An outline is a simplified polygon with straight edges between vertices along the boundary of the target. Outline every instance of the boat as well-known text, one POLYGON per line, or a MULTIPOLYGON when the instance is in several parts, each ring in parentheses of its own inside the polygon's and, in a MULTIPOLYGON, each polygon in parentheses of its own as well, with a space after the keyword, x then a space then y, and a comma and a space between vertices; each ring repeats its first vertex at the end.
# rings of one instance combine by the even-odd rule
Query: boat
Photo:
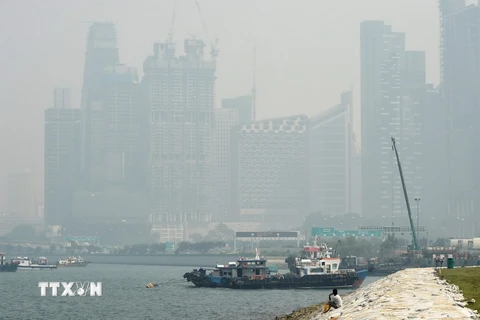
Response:
POLYGON ((31 258, 25 257, 17 257, 13 259, 12 258, 12 263, 14 263, 18 265, 18 270, 50 270, 57 269, 57 266, 55 265, 48 264, 48 262, 47 258, 43 257, 38 257, 40 258, 36 261, 29 259, 31 258))
POLYGON ((368 270, 370 275, 373 276, 386 276, 397 272, 405 269, 406 267, 407 266, 397 263, 380 263, 377 259, 373 258, 368 261, 368 270))
POLYGON ((75 257, 70 257, 62 259, 61 259, 57 262, 57 266, 60 267, 85 267, 91 262, 86 261, 79 256, 77 258, 75 257))
POLYGON ((253 259, 241 258, 235 262, 231 262, 227 265, 218 265, 214 268, 200 268, 184 274, 183 276, 188 282, 192 282, 196 287, 220 287, 236 289, 276 289, 315 288, 319 289, 336 288, 358 288, 363 282, 367 275, 367 270, 357 272, 352 269, 347 269, 343 270, 339 269, 340 259, 336 258, 323 257, 320 259, 305 259, 297 258, 296 263, 296 269, 294 273, 279 274, 281 273, 272 274, 267 265, 267 260, 259 257, 261 256, 256 248, 256 257, 253 259))
POLYGON ((360 257, 352 256, 348 256, 342 259, 341 268, 351 268, 357 270, 361 270, 368 269, 368 276, 374 276, 381 277, 389 275, 406 268, 404 264, 397 262, 381 262, 375 258, 372 258, 367 261, 360 257))
POLYGON ((0 272, 16 272, 18 268, 18 264, 14 263, 10 263, 6 262, 5 255, 6 254, 0 253, 0 272))

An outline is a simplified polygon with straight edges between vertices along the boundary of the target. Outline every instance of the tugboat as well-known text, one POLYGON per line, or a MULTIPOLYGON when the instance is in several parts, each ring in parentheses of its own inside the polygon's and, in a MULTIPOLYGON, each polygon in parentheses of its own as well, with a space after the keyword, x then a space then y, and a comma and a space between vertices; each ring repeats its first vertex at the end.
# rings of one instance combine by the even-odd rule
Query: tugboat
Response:
POLYGON ((43 257, 39 257, 38 261, 33 261, 27 257, 17 257, 13 259, 12 258, 12 263, 14 263, 18 265, 18 270, 50 270, 57 269, 57 265, 49 265, 48 262, 47 258, 43 257))
POLYGON ((297 259, 296 272, 284 274, 279 273, 272 275, 266 264, 267 260, 259 257, 261 256, 256 248, 256 257, 252 259, 241 258, 235 262, 231 262, 227 265, 217 265, 216 268, 204 268, 196 269, 183 275, 187 282, 191 282, 198 287, 222 287, 236 289, 265 289, 308 288, 326 289, 329 288, 358 288, 363 282, 367 275, 367 270, 356 272, 350 269, 342 270, 338 269, 340 262, 340 258, 331 258, 327 257, 313 260, 309 259, 297 259), (207 274, 210 269, 212 271, 207 274))
POLYGON ((9 263, 5 261, 5 255, 2 253, 0 253, 0 272, 16 272, 18 267, 18 264, 14 263, 9 263))
POLYGON ((57 266, 60 267, 85 267, 91 262, 86 261, 79 256, 78 258, 72 257, 61 259, 57 262, 57 266))

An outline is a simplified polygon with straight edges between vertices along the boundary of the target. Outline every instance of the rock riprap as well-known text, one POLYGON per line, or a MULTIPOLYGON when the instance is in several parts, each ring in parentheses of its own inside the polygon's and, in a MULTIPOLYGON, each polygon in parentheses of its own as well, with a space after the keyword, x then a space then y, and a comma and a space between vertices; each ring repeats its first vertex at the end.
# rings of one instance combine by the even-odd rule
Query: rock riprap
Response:
MULTIPOLYGON (((357 320, 366 319, 378 320, 389 319, 478 319, 477 312, 465 307, 467 303, 457 286, 448 284, 445 280, 441 280, 436 274, 434 268, 413 268, 400 271, 379 280, 355 291, 344 297, 342 307, 324 314, 320 312, 310 320, 321 320, 325 319, 346 320, 353 319, 357 320)), ((340 289, 339 294, 343 295, 340 289)))

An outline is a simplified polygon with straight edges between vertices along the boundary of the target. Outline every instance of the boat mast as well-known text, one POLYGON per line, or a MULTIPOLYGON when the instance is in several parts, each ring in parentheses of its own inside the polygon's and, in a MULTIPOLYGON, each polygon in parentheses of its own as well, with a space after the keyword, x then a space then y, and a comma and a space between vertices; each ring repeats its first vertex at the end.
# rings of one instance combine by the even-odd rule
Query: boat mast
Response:
POLYGON ((256 255, 255 259, 258 260, 260 259, 260 254, 258 250, 258 248, 255 248, 256 255))

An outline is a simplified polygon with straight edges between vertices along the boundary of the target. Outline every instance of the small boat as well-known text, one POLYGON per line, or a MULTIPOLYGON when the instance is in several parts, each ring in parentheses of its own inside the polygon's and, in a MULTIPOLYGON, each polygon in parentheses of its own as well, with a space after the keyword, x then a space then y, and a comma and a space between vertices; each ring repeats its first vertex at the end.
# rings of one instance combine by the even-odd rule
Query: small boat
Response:
POLYGON ((363 282, 367 275, 368 271, 364 270, 357 272, 352 269, 342 270, 338 269, 341 258, 325 258, 314 260, 297 258, 296 273, 279 274, 272 274, 267 266, 267 260, 260 256, 256 248, 256 257, 252 259, 241 258, 235 262, 231 262, 227 265, 217 265, 216 268, 204 268, 196 269, 183 275, 187 282, 191 282, 198 287, 222 287, 236 289, 266 289, 311 288, 323 289, 332 288, 358 288, 363 282))
POLYGON ((14 263, 10 263, 6 262, 5 255, 2 253, 0 253, 0 272, 16 272, 18 267, 18 264, 14 263))
POLYGON ((91 262, 86 261, 79 256, 77 257, 79 258, 74 257, 70 257, 62 259, 61 259, 57 262, 57 266, 60 267, 85 267, 91 262))
POLYGON ((50 270, 57 269, 57 265, 49 265, 48 262, 47 258, 43 257, 39 257, 38 261, 36 261, 32 260, 27 257, 17 257, 13 259, 12 258, 12 263, 14 263, 18 265, 18 270, 50 270))

